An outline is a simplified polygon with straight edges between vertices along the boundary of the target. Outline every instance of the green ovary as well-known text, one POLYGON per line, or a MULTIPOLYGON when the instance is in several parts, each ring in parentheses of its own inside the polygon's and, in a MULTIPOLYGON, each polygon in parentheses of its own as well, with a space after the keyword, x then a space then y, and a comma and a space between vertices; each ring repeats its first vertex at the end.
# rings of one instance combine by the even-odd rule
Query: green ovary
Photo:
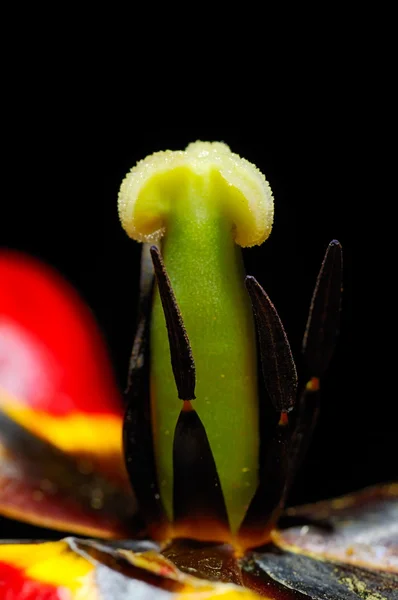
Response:
MULTIPOLYGON (((256 356, 254 327, 250 301, 244 285, 244 272, 240 249, 236 245, 233 238, 233 225, 226 215, 221 203, 212 196, 220 191, 194 178, 176 197, 166 221, 166 234, 162 244, 162 253, 191 344, 196 367, 196 400, 191 401, 205 428, 218 472, 225 500, 232 533, 238 529, 257 487, 259 442, 256 356)), ((151 395, 155 453, 161 498, 169 520, 173 520, 173 468, 172 459, 174 430, 183 404, 178 398, 170 361, 170 353, 164 316, 159 295, 156 290, 151 323, 151 395)))

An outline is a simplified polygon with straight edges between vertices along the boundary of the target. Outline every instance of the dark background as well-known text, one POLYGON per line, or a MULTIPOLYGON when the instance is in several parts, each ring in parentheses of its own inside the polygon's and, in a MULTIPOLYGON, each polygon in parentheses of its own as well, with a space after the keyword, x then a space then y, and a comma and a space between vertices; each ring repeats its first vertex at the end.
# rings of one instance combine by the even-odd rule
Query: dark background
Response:
MULTIPOLYGON (((119 225, 116 204, 119 185, 126 172, 140 159, 157 150, 182 149, 194 139, 225 141, 236 152, 253 162, 266 174, 275 196, 275 225, 270 239, 261 247, 245 251, 248 272, 256 276, 273 300, 285 325, 294 353, 298 355, 314 284, 326 246, 333 237, 341 241, 345 254, 344 296, 341 335, 333 361, 324 382, 321 416, 310 450, 291 495, 291 503, 301 503, 345 493, 370 484, 391 480, 396 474, 393 437, 396 428, 373 393, 379 373, 360 369, 361 345, 354 326, 361 301, 352 291, 355 267, 352 250, 356 227, 354 217, 358 204, 355 176, 355 158, 359 143, 352 128, 353 110, 344 80, 335 75, 336 88, 327 80, 317 81, 303 99, 302 90, 293 79, 280 96, 269 103, 267 91, 254 90, 242 103, 225 95, 184 93, 173 95, 164 85, 143 100, 134 85, 127 88, 99 77, 93 83, 89 69, 59 77, 49 71, 39 74, 32 66, 17 93, 9 92, 9 109, 3 113, 3 151, 6 155, 1 206, 1 245, 31 253, 57 268, 79 291, 92 310, 104 334, 121 388, 125 383, 135 324, 140 246, 128 238, 119 225)), ((20 535, 33 530, 14 527, 12 523, 0 535, 20 535)))

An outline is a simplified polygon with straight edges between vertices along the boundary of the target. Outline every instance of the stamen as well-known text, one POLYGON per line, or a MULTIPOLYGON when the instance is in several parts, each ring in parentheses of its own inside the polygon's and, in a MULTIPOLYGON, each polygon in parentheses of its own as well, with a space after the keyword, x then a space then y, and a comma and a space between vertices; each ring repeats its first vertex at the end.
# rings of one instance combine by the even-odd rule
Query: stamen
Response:
POLYGON ((195 384, 196 380, 195 365, 188 336, 178 304, 160 252, 156 246, 152 246, 150 250, 153 263, 167 328, 168 334, 172 368, 174 377, 178 392, 178 397, 182 400, 191 400, 195 399, 195 384))
POLYGON ((328 246, 318 276, 313 294, 302 347, 303 355, 312 377, 321 377, 326 370, 330 362, 336 343, 339 331, 342 289, 342 249, 340 243, 336 240, 332 240, 328 246))
POLYGON ((317 279, 310 307, 302 348, 304 359, 311 376, 304 388, 297 404, 295 419, 295 424, 290 453, 290 460, 291 464, 288 484, 287 488, 290 488, 307 452, 318 417, 320 406, 320 378, 327 369, 332 356, 339 332, 342 288, 342 249, 339 241, 333 240, 327 248, 317 279))
POLYGON ((166 518, 160 497, 153 446, 150 404, 149 373, 149 346, 148 342, 150 306, 153 288, 153 275, 152 262, 148 245, 144 244, 142 253, 141 264, 140 295, 138 324, 131 357, 127 390, 125 395, 127 406, 123 429, 123 444, 127 470, 143 516, 152 536, 157 539, 161 538, 166 527, 166 518))
POLYGON ((276 410, 288 412, 292 409, 295 401, 297 386, 297 373, 290 347, 286 334, 276 309, 263 289, 254 277, 248 275, 245 281, 251 300, 259 337, 261 360, 264 380, 267 390, 276 410))

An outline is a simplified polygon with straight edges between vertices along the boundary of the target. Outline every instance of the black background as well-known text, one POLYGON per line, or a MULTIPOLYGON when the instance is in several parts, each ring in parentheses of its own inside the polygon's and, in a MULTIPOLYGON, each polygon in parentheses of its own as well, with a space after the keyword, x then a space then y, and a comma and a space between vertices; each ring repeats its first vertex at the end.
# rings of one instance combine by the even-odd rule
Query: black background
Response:
MULTIPOLYGON (((273 300, 285 325, 294 353, 298 355, 316 276, 328 242, 335 237, 342 243, 345 254, 344 296, 341 335, 333 361, 325 379, 320 420, 310 450, 291 495, 290 503, 313 501, 392 479, 395 474, 393 435, 395 429, 377 399, 368 391, 377 381, 378 373, 362 372, 359 365, 360 345, 354 326, 360 301, 353 291, 355 264, 352 253, 355 229, 354 213, 358 204, 355 177, 355 158, 359 143, 352 128, 353 110, 344 80, 334 73, 334 85, 327 79, 313 82, 309 91, 299 77, 288 82, 281 95, 270 102, 267 89, 251 89, 244 101, 216 92, 206 80, 201 81, 201 95, 161 85, 145 98, 140 98, 141 85, 124 86, 97 73, 94 81, 88 64, 77 73, 67 69, 60 76, 48 69, 40 72, 32 62, 24 72, 16 91, 8 90, 8 108, 3 114, 3 150, 5 154, 0 245, 31 253, 57 268, 79 291, 92 310, 104 334, 121 389, 125 382, 135 323, 140 245, 128 239, 119 225, 116 206, 118 189, 122 178, 136 161, 157 150, 181 149, 194 139, 225 141, 233 150, 256 164, 268 177, 275 197, 275 225, 270 239, 262 247, 244 251, 248 272, 256 276, 273 300)), ((21 535, 32 530, 14 527, 10 522, 0 535, 21 535)))

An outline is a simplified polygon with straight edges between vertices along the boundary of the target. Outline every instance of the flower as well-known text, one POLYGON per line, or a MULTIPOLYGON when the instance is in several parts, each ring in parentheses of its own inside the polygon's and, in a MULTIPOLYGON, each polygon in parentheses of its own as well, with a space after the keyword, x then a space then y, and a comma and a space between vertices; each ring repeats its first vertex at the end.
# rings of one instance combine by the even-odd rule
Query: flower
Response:
MULTIPOLYGON (((144 396, 147 359, 144 330, 147 325, 147 305, 142 313, 133 352, 131 382, 122 443, 124 401, 117 388, 103 342, 90 313, 73 290, 56 272, 28 257, 4 250, 0 255, 0 281, 5 282, 0 295, 0 509, 2 515, 85 537, 68 537, 56 542, 0 545, 0 597, 13 598, 85 598, 163 597, 166 593, 178 598, 255 598, 259 592, 269 598, 296 598, 298 591, 312 598, 393 597, 397 571, 392 514, 397 510, 398 488, 393 484, 372 488, 345 498, 287 510, 278 529, 275 524, 291 481, 291 466, 302 458, 302 438, 312 425, 319 394, 319 380, 327 366, 336 340, 340 307, 341 271, 340 244, 330 243, 317 281, 305 337, 304 354, 312 376, 302 390, 293 435, 288 426, 297 380, 290 349, 276 310, 259 284, 251 277, 246 282, 249 294, 239 307, 239 315, 245 320, 250 299, 253 307, 266 386, 277 416, 268 441, 267 453, 259 457, 259 481, 252 479, 250 499, 236 504, 232 493, 228 502, 214 484, 226 487, 222 453, 214 456, 216 430, 211 433, 205 412, 194 409, 196 372, 201 361, 200 335, 193 333, 196 307, 191 314, 183 285, 169 267, 171 254, 189 257, 192 253, 192 231, 185 241, 177 234, 179 246, 161 253, 157 247, 143 253, 144 266, 152 256, 160 293, 156 298, 154 323, 164 323, 164 308, 169 335, 152 332, 155 357, 151 362, 159 390, 163 371, 167 380, 166 401, 173 381, 181 398, 176 418, 174 464, 168 460, 165 470, 159 469, 160 443, 148 417, 148 404, 144 396), (171 471, 180 484, 173 497, 162 492, 162 473, 169 477, 171 471), (188 444, 193 439, 208 462, 202 471, 188 444), (199 485, 193 491, 185 482, 193 468, 199 485), (180 539, 185 532, 191 539, 180 539)), ((203 145, 186 150, 201 173, 212 156, 219 162, 230 156, 225 145, 203 145)), ((248 448, 241 444, 229 468, 240 471, 242 483, 256 462, 236 466, 248 448)), ((225 257, 234 251, 226 235, 223 239, 225 257)), ((255 336, 246 332, 242 343, 249 348, 255 336)), ((259 181, 270 199, 268 187, 254 170, 255 183, 259 181)), ((229 263, 239 276, 241 266, 234 259, 229 263)), ((153 222, 155 231, 164 232, 164 223, 153 222)), ((178 152, 178 169, 187 155, 178 152)), ((235 228, 237 238, 248 234, 235 228)), ((224 184, 215 178, 218 193, 224 184)), ((235 157, 232 172, 239 171, 235 157)), ((235 286, 229 293, 242 294, 235 286)), ((176 218, 184 221, 186 210, 176 218)), ((207 385, 205 372, 200 385, 207 385)), ((253 394, 253 381, 246 392, 253 394)), ((168 165, 176 157, 167 155, 168 165)), ((143 284, 149 293, 148 277, 143 284)), ((246 459, 253 461, 252 449, 246 459)))

